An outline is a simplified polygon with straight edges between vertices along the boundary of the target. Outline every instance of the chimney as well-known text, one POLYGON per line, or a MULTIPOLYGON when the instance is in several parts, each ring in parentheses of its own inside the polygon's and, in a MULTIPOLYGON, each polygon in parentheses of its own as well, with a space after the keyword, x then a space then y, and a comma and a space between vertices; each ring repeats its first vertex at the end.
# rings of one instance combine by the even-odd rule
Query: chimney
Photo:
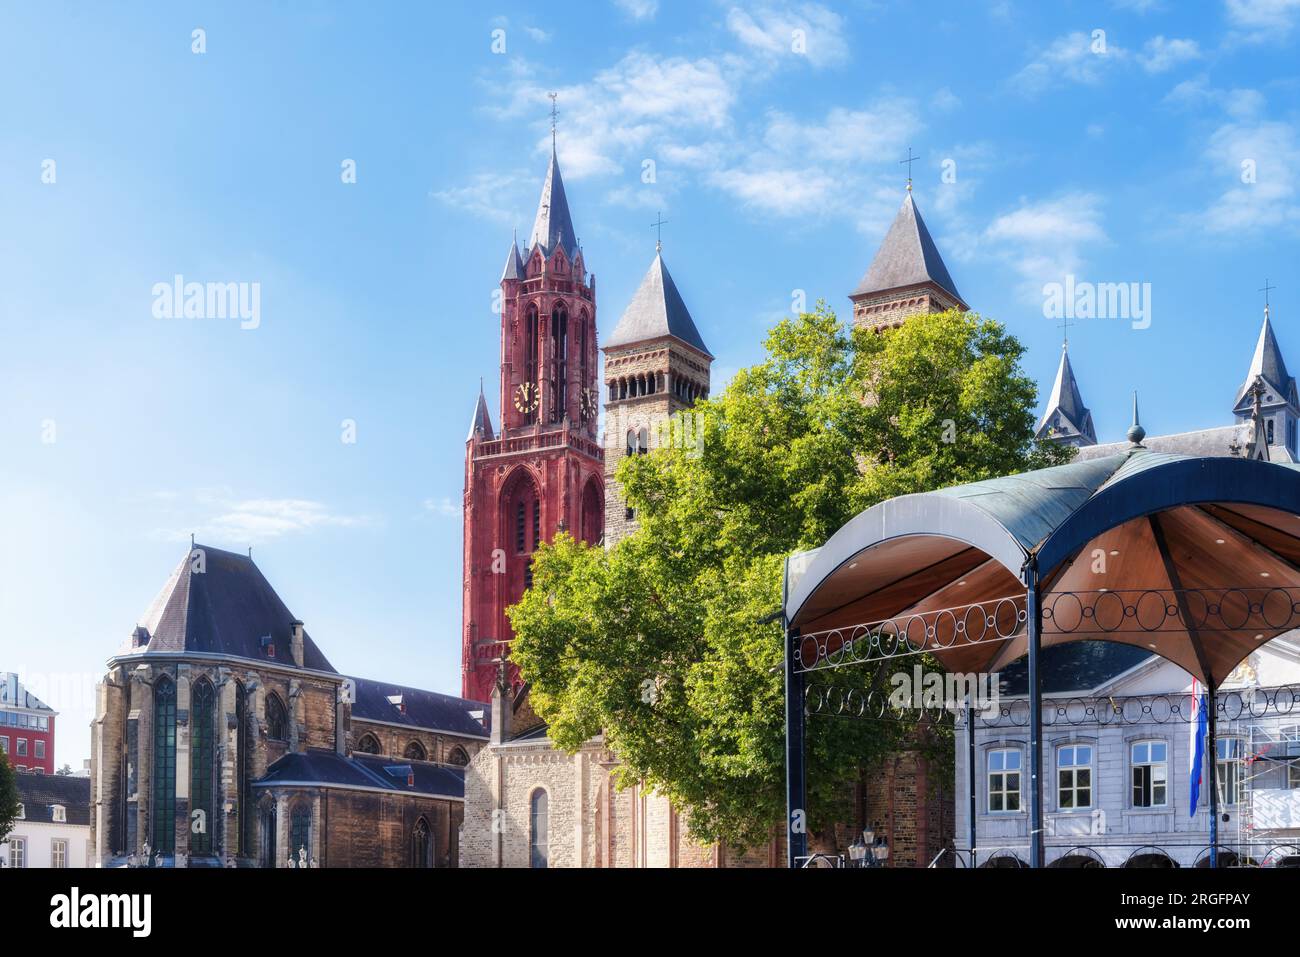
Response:
POLYGON ((294 620, 291 623, 291 654, 295 665, 299 667, 303 667, 304 661, 304 623, 300 620, 294 620))
POLYGON ((512 711, 512 696, 501 675, 495 684, 491 700, 490 723, 490 744, 495 745, 501 744, 508 740, 510 735, 510 722, 512 711))

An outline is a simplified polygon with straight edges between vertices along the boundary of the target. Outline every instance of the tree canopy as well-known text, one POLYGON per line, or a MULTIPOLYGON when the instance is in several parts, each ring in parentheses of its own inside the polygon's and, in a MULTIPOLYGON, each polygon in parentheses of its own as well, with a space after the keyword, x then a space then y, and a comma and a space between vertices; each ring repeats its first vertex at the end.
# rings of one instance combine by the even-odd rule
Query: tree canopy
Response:
MULTIPOLYGON (((890 497, 1060 463, 1070 451, 1033 440, 1036 385, 1019 368, 1024 348, 995 321, 956 311, 911 317, 901 328, 879 333, 847 328, 822 302, 815 311, 779 322, 766 337, 764 362, 739 371, 724 390, 673 421, 650 454, 625 458, 616 473, 640 527, 607 551, 560 535, 534 555, 533 586, 509 612, 516 636, 512 651, 556 746, 572 751, 600 732, 620 759, 621 782, 642 781, 688 811, 693 838, 745 846, 764 841, 784 818, 783 658, 781 625, 763 620, 780 607, 783 560, 790 552, 819 546, 858 511, 890 497)), ((830 720, 808 722, 808 811, 813 828, 834 820, 858 771, 894 748, 909 731, 906 723, 830 720)), ((862 684, 862 676, 834 674, 826 681, 862 684)))
POLYGON ((6 755, 0 754, 0 841, 4 840, 10 833, 17 819, 19 810, 19 798, 16 782, 16 771, 9 763, 6 755))

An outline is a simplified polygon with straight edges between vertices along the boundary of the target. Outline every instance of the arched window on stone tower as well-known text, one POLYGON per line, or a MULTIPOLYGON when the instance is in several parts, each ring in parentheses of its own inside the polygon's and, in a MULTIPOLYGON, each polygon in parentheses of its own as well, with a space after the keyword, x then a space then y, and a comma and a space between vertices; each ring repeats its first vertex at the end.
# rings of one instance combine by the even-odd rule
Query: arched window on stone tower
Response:
POLYGON ((410 866, 414 868, 433 868, 432 837, 428 821, 422 816, 417 821, 412 831, 411 842, 410 866))
POLYGON ((278 694, 272 692, 267 695, 265 705, 265 715, 267 736, 270 741, 282 742, 287 740, 287 713, 284 705, 278 694))
POLYGON ((529 840, 530 856, 530 868, 547 868, 549 847, 549 817, 548 796, 545 790, 538 788, 532 794, 530 800, 529 840))
POLYGON ((454 746, 448 753, 446 763, 456 766, 466 766, 469 762, 469 758, 464 749, 459 746, 454 746))
POLYGON ((165 675, 158 679, 153 688, 154 727, 153 780, 153 797, 151 813, 152 847, 156 853, 173 854, 175 847, 176 722, 176 685, 170 677, 165 675))
POLYGON ((190 802, 189 811, 191 820, 189 850, 191 855, 207 856, 213 853, 215 769, 215 724, 216 720, 215 693, 212 683, 205 677, 195 682, 191 689, 190 712, 190 802))
POLYGON ((406 747, 404 753, 404 757, 411 760, 423 761, 427 759, 427 753, 423 745, 418 741, 412 740, 406 747))
POLYGON ((358 752, 370 754, 381 754, 381 749, 380 744, 377 738, 371 733, 366 733, 361 736, 357 743, 356 748, 358 752))

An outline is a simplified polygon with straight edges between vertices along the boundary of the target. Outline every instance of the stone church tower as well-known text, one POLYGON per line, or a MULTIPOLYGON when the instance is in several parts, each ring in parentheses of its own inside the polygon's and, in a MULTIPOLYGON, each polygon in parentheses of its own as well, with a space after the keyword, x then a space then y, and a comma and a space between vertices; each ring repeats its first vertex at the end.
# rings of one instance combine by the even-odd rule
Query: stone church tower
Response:
POLYGON ((968 307, 960 295, 916 206, 909 181, 906 196, 894 221, 865 275, 851 295, 855 325, 876 329, 898 326, 910 315, 941 312, 955 308, 965 311, 968 307))
POLYGON ((660 441, 667 441, 669 418, 690 408, 697 398, 708 398, 712 358, 664 262, 658 243, 655 258, 615 329, 604 346, 606 397, 604 480, 606 489, 605 542, 609 547, 636 528, 635 514, 624 502, 621 487, 614 476, 619 464, 627 456, 646 453, 660 441))
MULTIPOLYGON (((589 275, 576 236, 554 148, 532 231, 523 253, 512 240, 501 280, 501 343, 499 383, 500 434, 494 433, 484 394, 480 391, 467 439, 464 495, 462 693, 465 698, 487 702, 491 697, 497 669, 491 660, 500 656, 513 635, 504 609, 518 601, 531 579, 532 553, 559 530, 594 544, 602 538, 604 513, 603 454, 597 439, 598 408, 595 276, 589 275)), ((510 665, 509 681, 518 682, 517 671, 510 665)))

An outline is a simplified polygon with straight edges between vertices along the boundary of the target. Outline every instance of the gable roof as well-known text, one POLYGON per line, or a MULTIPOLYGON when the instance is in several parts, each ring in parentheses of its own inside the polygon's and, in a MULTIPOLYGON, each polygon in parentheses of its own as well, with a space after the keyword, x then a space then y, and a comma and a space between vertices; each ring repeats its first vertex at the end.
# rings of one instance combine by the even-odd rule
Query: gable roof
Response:
POLYGON ((530 251, 539 244, 548 257, 557 247, 563 248, 570 260, 576 257, 578 244, 556 155, 553 150, 544 184, 532 232, 527 247, 530 251))
MULTIPOLYGON (((173 653, 204 653, 228 655, 293 667, 290 645, 292 625, 296 620, 250 557, 197 544, 181 560, 118 654, 173 653), (272 659, 261 639, 268 635, 276 651, 272 659), (202 553, 202 571, 198 571, 197 551, 202 553)), ((304 668, 334 673, 335 669, 304 631, 304 668)))
POLYGON ((1054 416, 1059 415, 1070 428, 1054 434, 1063 437, 1069 436, 1070 431, 1085 437, 1095 444, 1096 436, 1090 411, 1083 403, 1078 385, 1068 358, 1068 350, 1063 347, 1056 378, 1046 409, 1037 429, 1038 438, 1046 435, 1054 416))
POLYGON ((713 358, 703 341, 685 303, 663 261, 662 254, 658 250, 651 265, 616 327, 605 343, 605 350, 666 337, 675 338, 708 357, 713 358))
POLYGON ((869 268, 852 294, 855 298, 885 291, 926 283, 937 285, 960 303, 965 304, 942 259, 909 190, 896 217, 869 268))
POLYGON ((18 799, 24 806, 24 817, 26 821, 87 826, 90 822, 90 780, 88 776, 38 774, 31 772, 19 772, 14 775, 18 793, 18 799), (52 805, 63 805, 66 810, 66 822, 54 822, 52 805))
POLYGON ((266 775, 253 783, 254 788, 298 784, 385 791, 464 799, 464 773, 462 768, 372 755, 355 754, 346 758, 331 750, 309 749, 304 752, 290 752, 269 766, 266 775), (403 772, 409 767, 414 776, 414 785, 408 785, 405 773, 393 773, 400 768, 403 772))
POLYGON ((353 719, 370 720, 477 738, 488 738, 486 723, 471 716, 470 711, 483 711, 486 720, 488 709, 487 704, 440 693, 355 677, 356 695, 352 710, 353 719), (400 710, 387 698, 401 694, 405 711, 400 710))

